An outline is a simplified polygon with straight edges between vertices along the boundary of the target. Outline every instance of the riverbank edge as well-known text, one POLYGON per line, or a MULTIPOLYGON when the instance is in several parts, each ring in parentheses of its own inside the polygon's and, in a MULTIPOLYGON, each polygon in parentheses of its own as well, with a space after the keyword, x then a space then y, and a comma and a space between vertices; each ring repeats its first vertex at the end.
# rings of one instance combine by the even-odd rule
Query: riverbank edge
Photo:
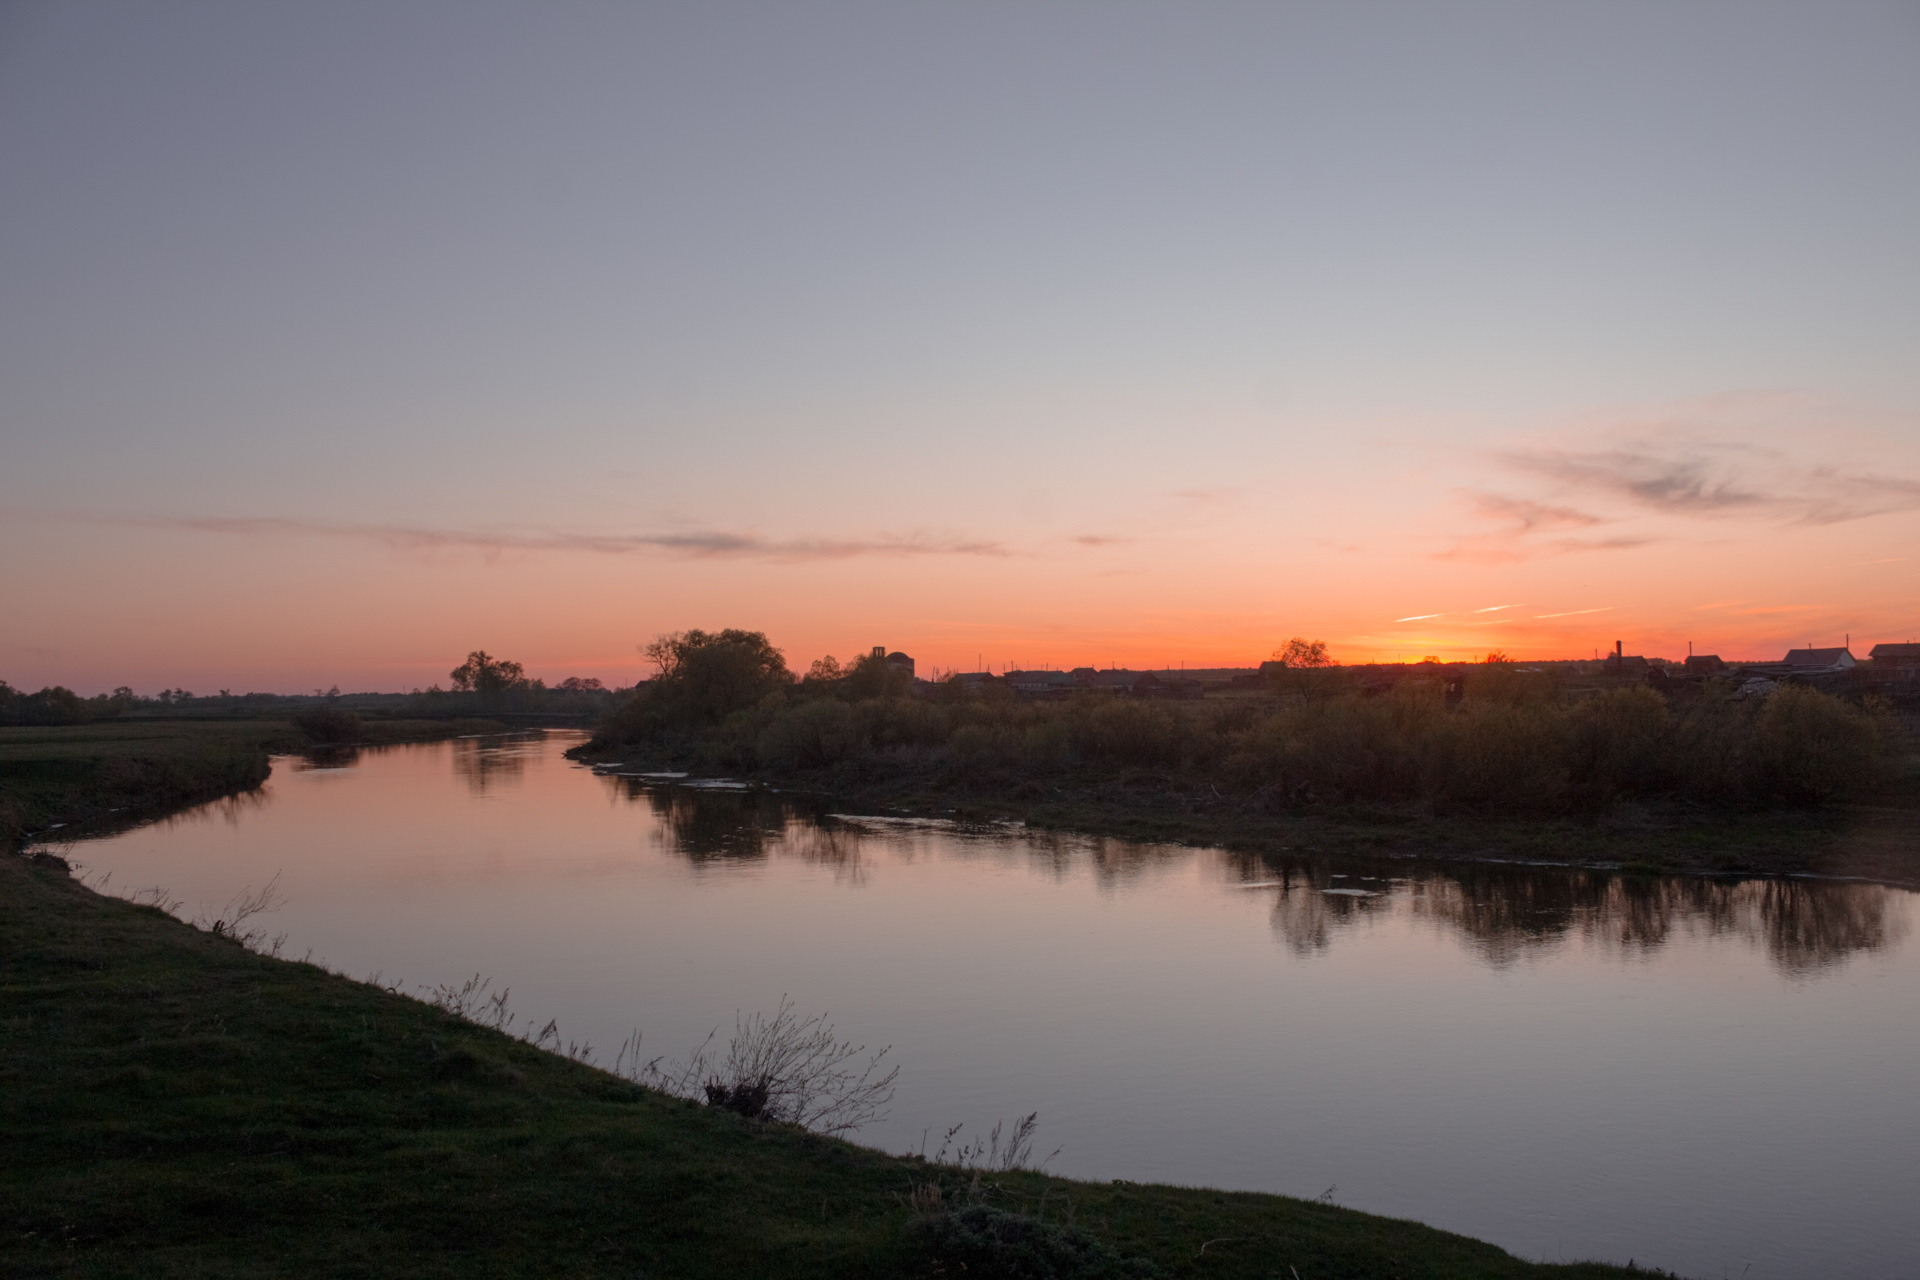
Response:
POLYGON ((516 731, 491 719, 367 721, 357 741, 317 743, 290 720, 126 719, 75 726, 11 726, 0 729, 0 851, 21 849, 56 830, 60 841, 99 836, 154 821, 196 806, 254 791, 269 778, 272 755, 321 750, 337 752, 516 731))
POLYGON ((948 1203, 970 1194, 1001 1209, 1078 1225, 1126 1256, 1150 1259, 1168 1276, 1268 1276, 1282 1263, 1307 1276, 1610 1278, 1631 1273, 1605 1264, 1529 1264, 1487 1244, 1413 1223, 1286 1197, 1151 1185, 1085 1183, 1025 1172, 971 1175, 649 1092, 606 1072, 462 1020, 398 991, 259 953, 148 907, 101 895, 73 880, 62 860, 46 854, 0 854, 0 1096, 10 1155, 0 1163, 0 1271, 23 1275, 462 1275, 891 1276, 941 1274, 902 1242, 914 1188, 941 1184, 948 1203))
MULTIPOLYGON (((1833 878, 1920 890, 1920 809, 1909 803, 1735 813, 1683 805, 1621 805, 1593 819, 1491 817, 1350 806, 1304 811, 1270 811, 1175 775, 1136 770, 1060 788, 1021 784, 1011 788, 937 787, 918 779, 864 780, 836 774, 716 774, 761 786, 823 813, 947 820, 970 823, 1016 822, 1037 829, 1139 842, 1209 847, 1261 857, 1331 856, 1357 859, 1545 866, 1660 875, 1833 878)), ((584 744, 566 751, 567 758, 598 769, 667 770, 687 767, 632 747, 596 751, 584 744)))

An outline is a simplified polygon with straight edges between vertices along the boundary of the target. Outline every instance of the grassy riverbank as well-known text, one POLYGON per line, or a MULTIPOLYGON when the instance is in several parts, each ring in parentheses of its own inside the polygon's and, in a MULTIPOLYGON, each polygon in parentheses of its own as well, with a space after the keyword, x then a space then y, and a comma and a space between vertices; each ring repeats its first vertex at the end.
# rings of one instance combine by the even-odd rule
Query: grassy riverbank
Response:
MULTIPOLYGON (((122 826, 259 786, 269 776, 269 754, 305 750, 318 744, 293 720, 171 719, 126 718, 81 725, 0 727, 0 849, 17 844, 29 835, 58 827, 65 836, 122 826)), ((481 719, 367 720, 357 725, 355 744, 374 745, 504 731, 506 725, 481 719)))
MULTIPOLYGON (((24 1276, 949 1276, 909 1197, 938 1181, 950 1205, 971 1183, 954 1172, 665 1097, 404 997, 303 964, 266 958, 152 909, 97 895, 72 882, 56 859, 0 856, 0 1118, 7 1136, 0 1165, 0 1273, 24 1276)), ((1057 1225, 1066 1217, 1110 1252, 1152 1264, 1107 1274, 1339 1277, 1597 1277, 1629 1274, 1615 1267, 1529 1265, 1486 1245, 1413 1224, 1281 1197, 1154 1186, 1082 1183, 1027 1173, 992 1174, 980 1184, 985 1203, 1057 1225)))

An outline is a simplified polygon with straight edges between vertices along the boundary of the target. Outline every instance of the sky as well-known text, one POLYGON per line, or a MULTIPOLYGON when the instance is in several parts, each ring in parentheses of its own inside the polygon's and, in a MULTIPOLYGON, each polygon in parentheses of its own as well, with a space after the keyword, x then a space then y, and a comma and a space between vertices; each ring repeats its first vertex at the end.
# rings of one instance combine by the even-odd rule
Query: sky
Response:
POLYGON ((1774 658, 1786 647, 1920 638, 1920 5, 1897 3, 790 4, 0 3, 0 678, 18 687, 297 691, 426 687, 480 646, 546 678, 637 679, 652 636, 691 627, 764 629, 795 666, 884 644, 930 667, 1252 665, 1296 634, 1348 661, 1628 653, 1774 658))

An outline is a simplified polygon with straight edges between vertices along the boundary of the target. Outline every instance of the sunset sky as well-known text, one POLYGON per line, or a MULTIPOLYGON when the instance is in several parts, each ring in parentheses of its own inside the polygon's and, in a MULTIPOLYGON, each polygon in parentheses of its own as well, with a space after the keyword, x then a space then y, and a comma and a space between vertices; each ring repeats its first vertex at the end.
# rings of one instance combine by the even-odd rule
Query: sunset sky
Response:
POLYGON ((0 679, 24 688, 404 689, 440 681, 475 646, 519 659, 534 676, 634 680, 647 638, 687 626, 763 628, 796 665, 885 643, 931 667, 1253 665, 1291 635, 1325 639, 1338 659, 1586 656, 1620 638, 1630 653, 1776 657, 1788 645, 1920 639, 1920 5, 1715 3, 487 5, 407 4, 2 4, 0 27, 0 679))

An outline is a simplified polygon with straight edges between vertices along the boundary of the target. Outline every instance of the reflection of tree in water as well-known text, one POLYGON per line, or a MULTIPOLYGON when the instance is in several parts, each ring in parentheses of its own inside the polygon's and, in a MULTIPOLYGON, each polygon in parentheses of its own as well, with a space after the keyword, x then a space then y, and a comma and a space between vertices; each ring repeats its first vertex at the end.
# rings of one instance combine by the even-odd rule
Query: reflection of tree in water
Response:
POLYGON ((785 837, 787 821, 786 806, 773 797, 754 791, 704 791, 672 787, 640 789, 661 826, 669 848, 693 862, 763 860, 785 837))
POLYGON ((793 855, 808 863, 860 875, 860 836, 833 823, 807 821, 786 800, 761 791, 704 789, 657 785, 643 779, 606 777, 611 792, 623 799, 645 803, 661 825, 660 839, 667 848, 695 863, 763 861, 776 852, 793 855))
MULTIPOLYGON (((1019 840, 1029 868, 1043 868, 1057 881, 1066 880, 1083 862, 1103 889, 1112 889, 1139 879, 1143 874, 1172 860, 1192 858, 1193 849, 1098 837, 1091 837, 1048 830, 1022 830, 1013 837, 1019 840)), ((1008 840, 1009 836, 989 834, 985 839, 997 845, 1008 840)))
POLYGON ((1820 884, 1803 881, 1773 881, 1741 885, 1757 903, 1756 914, 1775 962, 1790 973, 1803 974, 1837 963, 1857 952, 1877 951, 1903 938, 1909 925, 1903 915, 1889 916, 1888 906, 1896 891, 1870 884, 1820 884))
POLYGON ((1271 922, 1275 932, 1295 954, 1305 956, 1328 950, 1336 933, 1354 926, 1385 907, 1390 899, 1372 890, 1387 886, 1355 883, 1351 874, 1334 873, 1330 867, 1292 863, 1275 868, 1280 880, 1271 922), (1328 892, 1335 889, 1351 889, 1366 893, 1328 892))
POLYGON ((524 740, 455 739, 452 743, 454 772, 465 781, 469 789, 476 794, 482 794, 505 785, 517 784, 523 779, 531 753, 524 740))
POLYGON ((352 745, 314 746, 291 758, 291 770, 296 773, 354 768, 359 763, 362 748, 352 745))
MULTIPOLYGON (((1873 884, 1639 876, 1597 870, 1488 864, 1414 864, 1221 854, 1233 879, 1274 894, 1272 928, 1288 948, 1300 956, 1324 952, 1346 930, 1402 912, 1462 939, 1486 962, 1500 968, 1578 940, 1592 948, 1649 956, 1679 937, 1725 937, 1764 947, 1781 970, 1801 975, 1889 945, 1905 935, 1905 894, 1873 884)), ((1194 849, 1041 831, 1010 831, 836 819, 766 792, 695 789, 602 775, 612 794, 651 806, 669 849, 695 862, 764 860, 779 852, 864 881, 863 849, 873 842, 907 859, 925 854, 995 861, 1063 879, 1083 868, 1105 889, 1137 881, 1155 868, 1197 856, 1194 849)))
POLYGON ((1238 858, 1234 870, 1245 884, 1278 880, 1272 928, 1293 952, 1304 955, 1326 950, 1343 930, 1398 909, 1460 935, 1487 962, 1501 968, 1529 955, 1542 954, 1575 937, 1603 949, 1651 955, 1677 935, 1738 938, 1765 948, 1777 967, 1801 975, 1889 945, 1905 935, 1904 894, 1880 885, 1758 880, 1740 882, 1700 878, 1631 876, 1602 871, 1473 865, 1411 868, 1394 866, 1393 892, 1359 897, 1340 889, 1386 890, 1390 883, 1319 861, 1238 858))
POLYGON ((1678 924, 1716 934, 1733 925, 1731 885, 1719 881, 1622 876, 1605 871, 1472 867, 1426 876, 1414 903, 1415 914, 1461 932, 1488 962, 1503 967, 1529 954, 1547 951, 1573 934, 1627 951, 1653 952, 1664 946, 1678 924))
POLYGON ((782 848, 811 865, 829 867, 835 872, 836 880, 845 879, 857 884, 865 883, 867 866, 862 856, 864 837, 861 831, 833 821, 815 822, 798 819, 790 814, 782 848))

